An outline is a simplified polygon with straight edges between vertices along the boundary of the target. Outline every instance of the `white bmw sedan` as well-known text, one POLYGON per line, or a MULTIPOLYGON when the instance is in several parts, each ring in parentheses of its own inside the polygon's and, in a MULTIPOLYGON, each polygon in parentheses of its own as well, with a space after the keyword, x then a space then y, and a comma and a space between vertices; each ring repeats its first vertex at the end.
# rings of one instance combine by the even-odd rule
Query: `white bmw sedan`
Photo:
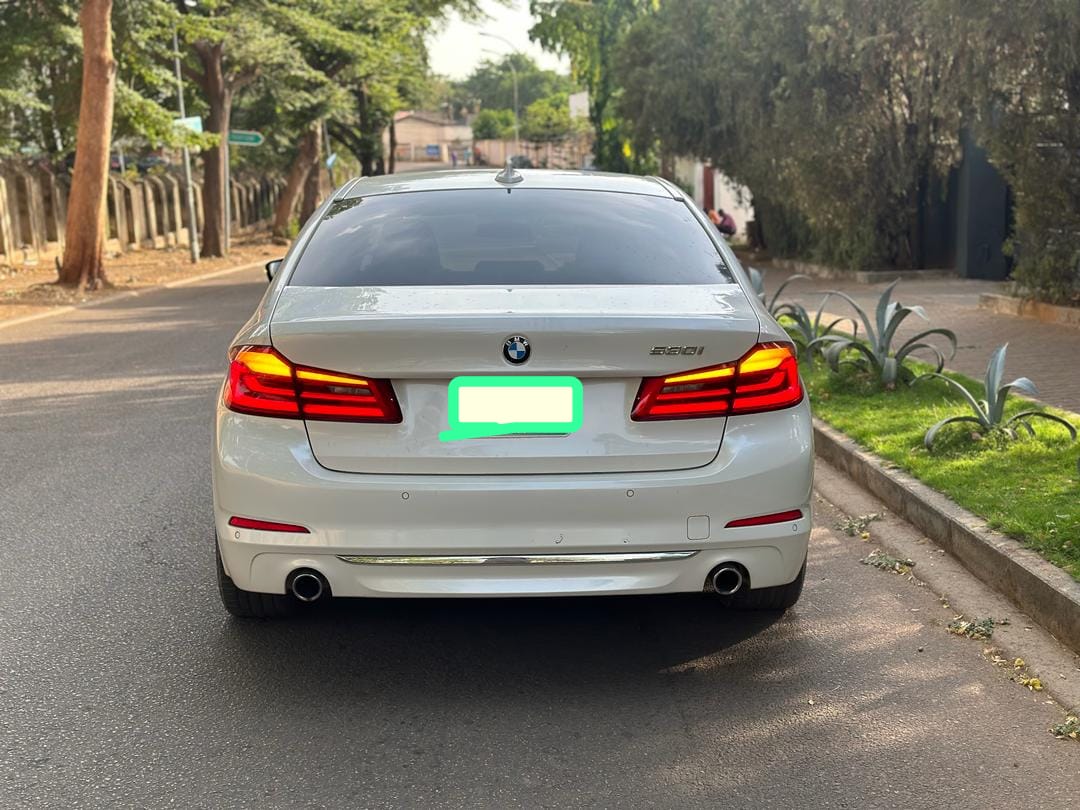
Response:
POLYGON ((364 178, 346 183, 309 221, 283 260, 267 265, 273 279, 257 310, 235 338, 216 418, 213 483, 220 591, 225 608, 236 616, 272 617, 330 597, 482 597, 705 593, 733 606, 781 610, 794 605, 802 590, 811 522, 812 422, 792 344, 754 295, 741 266, 705 216, 678 188, 658 178, 508 168, 364 178))

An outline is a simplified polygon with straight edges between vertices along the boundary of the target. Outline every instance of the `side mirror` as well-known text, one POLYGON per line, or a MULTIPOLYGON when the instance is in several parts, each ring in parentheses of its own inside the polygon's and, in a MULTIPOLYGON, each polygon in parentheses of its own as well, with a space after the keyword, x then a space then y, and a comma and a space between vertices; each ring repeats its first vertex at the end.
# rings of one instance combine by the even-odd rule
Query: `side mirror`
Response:
POLYGON ((275 275, 283 261, 283 259, 277 259, 266 262, 265 269, 268 281, 272 281, 275 275))

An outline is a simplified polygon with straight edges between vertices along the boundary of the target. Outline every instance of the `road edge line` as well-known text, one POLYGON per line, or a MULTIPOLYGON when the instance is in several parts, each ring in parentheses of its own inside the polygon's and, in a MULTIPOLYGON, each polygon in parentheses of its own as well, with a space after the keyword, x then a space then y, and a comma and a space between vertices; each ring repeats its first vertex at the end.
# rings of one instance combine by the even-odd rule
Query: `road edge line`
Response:
POLYGON ((1060 642, 1076 652, 1080 652, 1080 585, 1072 577, 1014 539, 990 529, 985 520, 964 509, 940 493, 899 470, 888 469, 881 460, 859 447, 849 437, 814 418, 815 453, 882 501, 889 509, 906 520, 954 557, 979 580, 1006 597, 1060 642))

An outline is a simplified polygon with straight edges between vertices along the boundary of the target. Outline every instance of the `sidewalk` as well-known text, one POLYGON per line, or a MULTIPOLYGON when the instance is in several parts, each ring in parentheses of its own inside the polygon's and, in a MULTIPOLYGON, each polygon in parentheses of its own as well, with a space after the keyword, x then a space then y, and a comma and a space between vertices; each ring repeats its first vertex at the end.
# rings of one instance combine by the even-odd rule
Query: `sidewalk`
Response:
MULTIPOLYGON (((1080 414, 1080 330, 1073 327, 1048 324, 1032 319, 998 314, 977 308, 980 293, 1004 291, 1002 283, 976 280, 947 279, 943 280, 901 281, 894 290, 892 298, 906 305, 921 305, 926 309, 929 323, 911 314, 898 331, 902 339, 928 328, 943 327, 955 331, 958 341, 957 355, 947 363, 947 368, 982 380, 987 362, 994 348, 1005 342, 1009 344, 1005 374, 1006 381, 1022 376, 1030 377, 1036 384, 1042 401, 1080 414)), ((813 317, 825 291, 836 289, 847 293, 865 310, 873 323, 875 305, 880 295, 893 278, 883 272, 881 283, 871 285, 835 280, 796 280, 786 289, 780 300, 796 301, 806 307, 813 317)), ((765 262, 752 262, 753 266, 765 271, 765 285, 768 296, 792 274, 765 262)), ((835 297, 828 302, 827 311, 842 315, 855 314, 847 302, 835 297)))
POLYGON ((0 323, 39 315, 48 312, 107 299, 115 296, 177 282, 190 278, 283 256, 286 248, 272 244, 268 231, 259 231, 254 233, 238 234, 228 257, 203 259, 197 264, 191 264, 186 247, 136 250, 106 257, 106 273, 112 287, 94 291, 76 290, 55 286, 57 271, 54 260, 13 267, 0 265, 0 323))

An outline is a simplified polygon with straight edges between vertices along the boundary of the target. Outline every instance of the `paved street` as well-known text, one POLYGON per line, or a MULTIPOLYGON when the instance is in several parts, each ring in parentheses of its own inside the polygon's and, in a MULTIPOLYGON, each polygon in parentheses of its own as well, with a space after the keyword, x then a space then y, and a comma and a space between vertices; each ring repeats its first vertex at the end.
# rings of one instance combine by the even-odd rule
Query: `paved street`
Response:
POLYGON ((725 613, 703 598, 488 601, 381 601, 345 604, 283 623, 236 622, 221 610, 214 585, 209 469, 211 414, 230 337, 251 312, 264 286, 261 271, 250 270, 182 288, 152 292, 0 331, 0 807, 630 807, 1065 807, 1073 800, 1080 767, 1080 744, 1055 740, 1046 729, 1063 719, 1063 709, 1009 681, 982 657, 982 645, 944 632, 951 615, 926 588, 858 563, 867 546, 833 531, 837 515, 820 504, 804 601, 783 617, 725 613))

